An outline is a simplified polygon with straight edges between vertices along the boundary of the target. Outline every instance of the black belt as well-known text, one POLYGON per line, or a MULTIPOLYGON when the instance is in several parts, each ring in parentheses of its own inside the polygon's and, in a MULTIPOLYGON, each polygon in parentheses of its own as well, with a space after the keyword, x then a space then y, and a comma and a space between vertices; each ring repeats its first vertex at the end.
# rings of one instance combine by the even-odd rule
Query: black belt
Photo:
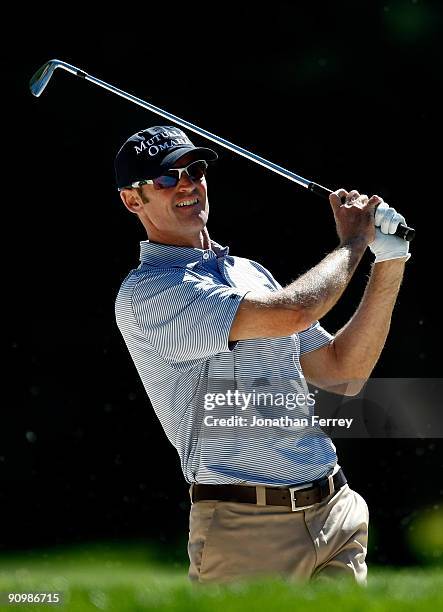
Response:
POLYGON ((286 506, 294 510, 320 502, 340 489, 340 488, 348 482, 341 468, 337 472, 337 473, 313 482, 286 488, 282 488, 259 486, 227 485, 193 484, 190 491, 192 503, 200 501, 211 500, 265 505, 286 506))

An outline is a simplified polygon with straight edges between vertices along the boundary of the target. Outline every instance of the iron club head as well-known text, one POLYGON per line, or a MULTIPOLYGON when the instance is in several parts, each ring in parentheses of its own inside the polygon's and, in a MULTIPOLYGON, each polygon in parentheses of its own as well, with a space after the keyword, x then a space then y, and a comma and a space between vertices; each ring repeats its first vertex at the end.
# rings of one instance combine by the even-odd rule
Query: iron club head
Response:
POLYGON ((30 80, 29 86, 31 91, 34 96, 39 97, 47 85, 52 76, 53 73, 56 68, 63 64, 63 63, 58 60, 54 59, 49 61, 39 68, 34 74, 30 80))

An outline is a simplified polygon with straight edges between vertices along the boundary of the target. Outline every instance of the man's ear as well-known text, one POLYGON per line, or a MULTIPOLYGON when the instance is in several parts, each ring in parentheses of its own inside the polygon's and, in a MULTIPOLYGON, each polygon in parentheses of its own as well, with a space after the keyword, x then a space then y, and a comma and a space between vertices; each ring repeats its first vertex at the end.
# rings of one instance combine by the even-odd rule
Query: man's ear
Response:
POLYGON ((143 203, 140 198, 136 190, 134 189, 124 189, 119 192, 122 200, 126 208, 132 213, 137 214, 143 208, 143 203))

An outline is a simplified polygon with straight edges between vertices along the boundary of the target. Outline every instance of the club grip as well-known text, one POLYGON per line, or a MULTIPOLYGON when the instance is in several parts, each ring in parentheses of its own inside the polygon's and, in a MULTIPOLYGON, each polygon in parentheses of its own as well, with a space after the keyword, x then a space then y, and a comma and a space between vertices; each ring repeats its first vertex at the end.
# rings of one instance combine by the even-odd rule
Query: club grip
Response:
MULTIPOLYGON (((415 236, 415 229, 414 229, 403 224, 399 224, 394 235, 395 235, 407 241, 411 241, 415 236)), ((329 199, 329 195, 333 192, 322 185, 312 182, 308 186, 308 190, 317 195, 324 198, 329 199)))

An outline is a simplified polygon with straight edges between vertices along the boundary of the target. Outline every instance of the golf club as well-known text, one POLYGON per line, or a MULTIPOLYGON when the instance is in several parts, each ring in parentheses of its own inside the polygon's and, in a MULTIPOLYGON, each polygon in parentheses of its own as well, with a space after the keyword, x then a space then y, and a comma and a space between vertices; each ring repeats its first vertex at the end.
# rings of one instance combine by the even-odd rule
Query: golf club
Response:
MULTIPOLYGON (((39 97, 46 87, 56 69, 61 68, 81 78, 97 85, 161 116, 207 139, 279 174, 307 189, 313 193, 327 199, 332 191, 314 182, 308 180, 288 170, 236 145, 166 111, 155 106, 88 74, 81 69, 59 60, 53 59, 44 64, 41 68, 37 70, 30 80, 30 88, 33 95, 39 97)), ((394 234, 408 241, 412 240, 415 234, 415 230, 400 223, 394 234)))

